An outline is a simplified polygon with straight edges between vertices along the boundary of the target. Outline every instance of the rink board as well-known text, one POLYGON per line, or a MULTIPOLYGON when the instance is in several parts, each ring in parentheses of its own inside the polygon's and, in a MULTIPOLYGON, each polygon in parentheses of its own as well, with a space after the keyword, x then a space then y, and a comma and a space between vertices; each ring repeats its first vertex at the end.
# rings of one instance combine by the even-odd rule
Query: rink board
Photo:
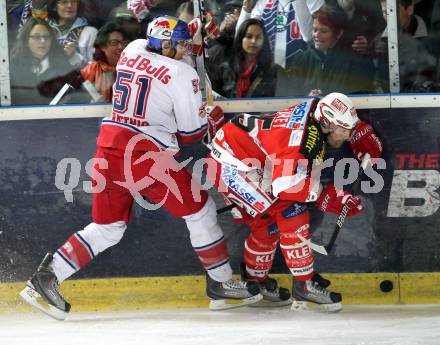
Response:
MULTIPOLYGON (((85 190, 90 178, 85 169, 93 154, 100 121, 98 117, 85 117, 87 107, 60 107, 59 112, 42 108, 20 108, 13 114, 22 114, 23 121, 14 121, 4 110, 0 109, 4 121, 0 121, 0 282, 7 283, 21 282, 28 278, 36 268, 46 252, 55 250, 74 232, 81 229, 90 222, 91 194, 85 190), (78 166, 72 166, 64 182, 72 182, 71 186, 63 191, 55 185, 56 168, 64 158, 76 160, 78 166), (68 194, 72 196, 72 202, 66 202, 68 194), (68 118, 51 118, 52 114, 68 118), (37 121, 39 115, 46 118, 37 121)), ((363 194, 365 211, 357 217, 347 219, 330 257, 315 254, 315 268, 320 272, 339 274, 379 272, 402 272, 400 276, 401 291, 409 291, 397 300, 412 304, 413 283, 407 284, 403 274, 440 272, 440 257, 437 246, 440 242, 439 191, 440 186, 439 151, 440 116, 438 104, 433 102, 430 107, 414 108, 382 109, 384 99, 372 97, 363 101, 368 105, 359 111, 360 117, 372 123, 384 142, 387 169, 380 172, 385 186, 379 194, 363 194)), ((101 254, 87 267, 76 275, 75 279, 142 277, 146 279, 166 279, 182 278, 201 274, 200 264, 191 247, 184 221, 170 217, 165 211, 146 211, 136 205, 133 210, 132 218, 124 237, 118 245, 101 254)), ((225 233, 233 269, 237 273, 247 229, 234 223, 229 213, 225 213, 218 218, 225 233)), ((312 210, 311 230, 313 241, 326 244, 335 225, 335 216, 312 210)), ((183 148, 180 159, 206 157, 207 149, 200 145, 192 145, 183 148)), ((432 298, 437 298, 437 293, 429 287, 436 282, 430 278, 416 280, 423 290, 433 294, 432 298)), ((284 274, 288 272, 278 251, 273 268, 273 273, 284 274)), ((219 208, 223 206, 221 196, 210 190, 219 208)), ((338 159, 345 155, 329 152, 329 156, 338 159)), ((231 109, 238 109, 236 101, 228 101, 231 109)), ((388 98, 388 102, 399 105, 399 99, 388 98)), ((97 105, 92 108, 108 111, 108 107, 97 105)), ((264 101, 266 105, 267 110, 274 106, 270 102, 264 101)), ((416 105, 416 96, 408 96, 416 105)), ((346 291, 346 299, 350 302, 350 292, 346 291)), ((324 178, 332 178, 329 172, 324 178)), ((426 300, 432 302, 428 293, 426 300)))
MULTIPOLYGON (((73 311, 101 311, 176 308, 207 308, 208 302, 205 292, 205 276, 176 276, 174 277, 125 278, 81 280, 70 280, 63 283, 61 289, 65 297, 73 306, 73 311)), ((384 273, 364 273, 360 274, 325 274, 332 282, 331 289, 343 293, 343 303, 347 305, 360 304, 432 304, 440 303, 440 293, 438 288, 440 281, 440 273, 416 273, 406 274, 384 273), (393 283, 393 289, 387 293, 380 290, 380 283, 387 279, 393 283)), ((33 309, 21 301, 18 294, 25 285, 24 281, 18 283, 0 283, 0 312, 22 312, 33 311, 33 309)), ((273 275, 279 281, 280 285, 291 288, 291 277, 285 274, 273 275)))

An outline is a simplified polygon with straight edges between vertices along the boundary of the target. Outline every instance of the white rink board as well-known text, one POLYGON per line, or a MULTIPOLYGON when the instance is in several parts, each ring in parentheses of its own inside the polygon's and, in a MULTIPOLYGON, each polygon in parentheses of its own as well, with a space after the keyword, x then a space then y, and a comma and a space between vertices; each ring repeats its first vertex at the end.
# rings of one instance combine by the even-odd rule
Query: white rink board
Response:
POLYGON ((293 313, 288 307, 276 309, 245 308, 228 311, 214 312, 202 309, 180 309, 156 310, 132 312, 72 314, 70 318, 63 322, 55 321, 40 313, 24 314, 0 315, 0 343, 7 345, 53 344, 76 345, 242 345, 440 345, 440 305, 423 305, 393 306, 346 306, 342 312, 337 314, 322 314, 314 312, 293 313))
MULTIPOLYGON (((108 116, 111 112, 111 106, 107 104, 79 105, 33 106, 0 107, 0 121, 15 121, 45 119, 96 118, 108 116)), ((440 94, 384 94, 382 95, 354 95, 350 96, 357 109, 403 108, 440 107, 440 94)), ((305 98, 274 97, 276 98, 246 99, 228 99, 216 100, 215 103, 222 107, 225 113, 254 112, 274 112, 287 107, 305 98)))

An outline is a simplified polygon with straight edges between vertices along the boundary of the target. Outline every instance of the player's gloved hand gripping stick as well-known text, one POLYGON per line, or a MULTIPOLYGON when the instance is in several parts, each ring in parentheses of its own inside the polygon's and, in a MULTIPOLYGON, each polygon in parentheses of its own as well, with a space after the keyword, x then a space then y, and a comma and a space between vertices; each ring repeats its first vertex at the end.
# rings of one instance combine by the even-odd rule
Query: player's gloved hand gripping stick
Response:
MULTIPOLYGON (((328 243, 322 247, 326 253, 323 255, 328 255, 331 251, 342 227, 348 212, 349 212, 350 208, 349 204, 345 204, 342 209, 340 215, 339 215, 334 229, 330 239, 328 243)), ((359 173, 357 178, 352 187, 352 192, 356 192, 361 181, 364 171, 370 162, 370 156, 367 152, 363 158, 360 167, 359 173)))
MULTIPOLYGON (((307 243, 311 249, 323 255, 328 255, 331 251, 333 247, 341 229, 346 218, 349 213, 356 214, 361 211, 353 209, 353 204, 346 202, 343 206, 340 212, 334 229, 329 242, 325 245, 319 245, 308 240, 299 235, 298 236, 302 241, 307 243)), ((370 160, 371 156, 367 152, 363 158, 359 170, 359 174, 352 186, 352 192, 356 192, 360 184, 364 171, 369 164, 371 164, 370 160)), ((217 214, 221 214, 230 210, 237 205, 233 203, 217 210, 217 214)))
MULTIPOLYGON (((325 245, 319 245, 308 240, 299 235, 298 236, 302 241, 308 244, 311 249, 323 255, 328 255, 332 249, 345 220, 345 217, 355 215, 361 211, 360 198, 352 195, 348 192, 344 192, 345 195, 340 198, 347 198, 343 204, 341 209, 339 213, 337 221, 329 242, 325 245)), ((370 162, 370 156, 367 152, 364 156, 360 166, 359 174, 352 186, 352 193, 357 191, 359 185, 365 169, 370 162)), ((323 205, 320 205, 320 200, 318 199, 317 203, 319 208, 323 211, 336 213, 335 210, 323 209, 323 205)), ((334 189, 334 186, 328 186, 328 189, 334 189)), ((325 193, 330 194, 324 189, 321 194, 325 193)), ((322 195, 320 197, 322 200, 322 195)))

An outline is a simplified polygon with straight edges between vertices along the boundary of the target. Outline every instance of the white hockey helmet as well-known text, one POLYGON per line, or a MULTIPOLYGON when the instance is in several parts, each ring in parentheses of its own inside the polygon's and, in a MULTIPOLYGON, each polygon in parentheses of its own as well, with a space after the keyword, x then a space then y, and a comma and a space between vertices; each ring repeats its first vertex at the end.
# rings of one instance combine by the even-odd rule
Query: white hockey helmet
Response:
POLYGON ((316 109, 314 113, 314 118, 325 128, 332 130, 336 129, 336 127, 340 127, 351 130, 358 124, 359 120, 356 110, 351 100, 345 95, 341 93, 334 92, 327 95, 319 101, 316 109))

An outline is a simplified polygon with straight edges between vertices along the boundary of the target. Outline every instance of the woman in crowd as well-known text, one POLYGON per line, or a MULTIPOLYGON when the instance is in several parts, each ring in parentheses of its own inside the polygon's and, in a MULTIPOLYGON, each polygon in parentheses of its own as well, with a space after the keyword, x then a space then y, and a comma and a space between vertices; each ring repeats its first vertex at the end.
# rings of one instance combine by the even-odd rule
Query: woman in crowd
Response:
POLYGON ((80 0, 51 0, 47 6, 49 23, 57 32, 57 40, 64 49, 65 54, 66 54, 71 65, 78 68, 85 66, 88 62, 92 61, 93 46, 97 33, 97 29, 88 25, 87 19, 81 16, 82 12, 82 8, 80 0))
POLYGON ((37 18, 30 18, 21 29, 15 46, 11 53, 10 62, 11 94, 13 105, 49 104, 51 100, 66 82, 72 82, 71 80, 58 76, 63 76, 72 71, 72 68, 66 60, 62 48, 56 43, 56 34, 49 24, 45 20, 37 18))
POLYGON ((129 42, 126 37, 119 24, 115 22, 108 22, 102 26, 98 33, 94 44, 95 50, 93 57, 94 61, 81 69, 81 74, 83 78, 93 83, 96 89, 102 96, 102 101, 106 102, 110 102, 112 97, 112 86, 116 78, 116 65, 123 50, 129 42))
POLYGON ((238 31, 233 43, 232 49, 224 57, 225 51, 221 50, 215 54, 210 54, 208 70, 214 91, 227 98, 268 97, 273 96, 275 92, 276 78, 276 71, 273 64, 268 38, 263 26, 263 23, 258 19, 251 18, 243 22, 238 31))
POLYGON ((346 44, 342 38, 347 25, 347 15, 338 7, 330 5, 324 5, 318 11, 313 14, 313 31, 312 36, 313 40, 306 51, 295 55, 291 60, 287 62, 287 72, 292 80, 290 94, 295 95, 307 95, 317 90, 321 93, 326 94, 336 90, 346 94, 355 93, 368 93, 373 91, 371 71, 364 68, 364 65, 355 54, 347 53, 346 44))

